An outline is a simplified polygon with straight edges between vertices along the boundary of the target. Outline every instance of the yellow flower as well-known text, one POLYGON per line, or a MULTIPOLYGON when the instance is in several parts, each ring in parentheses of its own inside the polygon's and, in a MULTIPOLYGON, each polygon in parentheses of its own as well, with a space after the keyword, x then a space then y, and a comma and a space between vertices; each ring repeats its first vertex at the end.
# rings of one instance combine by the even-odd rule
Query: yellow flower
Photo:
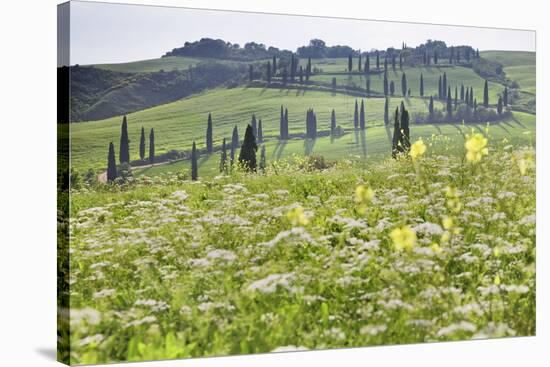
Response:
POLYGON ((419 139, 411 146, 409 154, 413 160, 423 155, 425 152, 427 148, 423 141, 419 139))
POLYGON ((442 252, 442 250, 438 243, 434 243, 431 245, 431 249, 434 253, 438 254, 442 252))
POLYGON ((479 162, 483 156, 488 154, 488 150, 487 145, 488 141, 482 134, 478 133, 470 136, 465 143, 465 147, 467 151, 466 155, 466 159, 470 162, 475 164, 479 162))
POLYGON ((494 277, 494 284, 498 286, 499 285, 501 284, 501 280, 499 275, 496 275, 495 279, 494 277))
POLYGON ((369 187, 367 187, 363 185, 358 185, 355 190, 355 202, 359 204, 365 204, 371 202, 374 197, 374 191, 369 187))
POLYGON ((293 226, 304 226, 308 224, 309 220, 305 214, 303 208, 298 206, 294 208, 287 212, 286 216, 288 220, 292 223, 293 226))
POLYGON ((417 239, 416 234, 411 228, 407 226, 402 227, 393 229, 390 234, 394 247, 398 251, 405 250, 410 251, 415 246, 417 239))
POLYGON ((446 229, 450 229, 454 227, 453 217, 444 217, 442 221, 443 227, 446 229))

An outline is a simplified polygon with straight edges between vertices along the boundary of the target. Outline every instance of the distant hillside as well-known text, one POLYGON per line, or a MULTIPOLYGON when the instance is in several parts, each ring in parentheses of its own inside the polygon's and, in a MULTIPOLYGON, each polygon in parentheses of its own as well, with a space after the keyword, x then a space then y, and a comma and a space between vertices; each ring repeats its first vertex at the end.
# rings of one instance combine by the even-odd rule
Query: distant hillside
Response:
POLYGON ((224 84, 239 83, 247 77, 248 65, 233 63, 203 62, 187 70, 160 71, 141 73, 130 73, 108 70, 92 67, 71 67, 71 121, 97 120, 141 110, 150 107, 171 102, 206 89, 216 87, 224 84))

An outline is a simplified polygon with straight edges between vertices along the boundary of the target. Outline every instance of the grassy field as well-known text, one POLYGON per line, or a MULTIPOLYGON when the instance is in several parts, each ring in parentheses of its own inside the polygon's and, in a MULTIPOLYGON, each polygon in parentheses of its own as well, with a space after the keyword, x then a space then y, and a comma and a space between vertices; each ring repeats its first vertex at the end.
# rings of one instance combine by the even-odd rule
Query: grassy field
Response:
POLYGON ((165 57, 163 58, 153 59, 122 63, 88 65, 98 68, 112 71, 133 73, 144 72, 156 72, 162 70, 166 71, 179 70, 186 70, 191 66, 192 66, 209 59, 194 57, 165 57))
POLYGON ((504 51, 485 51, 480 53, 482 57, 498 62, 504 66, 504 70, 508 78, 514 81, 518 82, 521 90, 527 92, 535 94, 536 90, 536 54, 532 52, 504 51))
MULTIPOLYGON (((419 96, 420 78, 420 74, 423 73, 424 85, 424 95, 428 96, 432 95, 437 97, 438 91, 438 81, 445 71, 447 75, 447 85, 451 87, 453 99, 456 85, 459 94, 462 83, 465 87, 473 87, 474 91, 474 98, 477 98, 478 102, 482 101, 484 80, 477 75, 472 69, 458 66, 440 68, 432 66, 433 67, 418 67, 412 68, 406 67, 401 70, 388 69, 388 83, 394 80, 395 88, 395 96, 402 96, 401 81, 402 73, 405 72, 407 79, 407 84, 411 91, 411 96, 419 96)), ((338 86, 351 86, 365 89, 367 77, 363 75, 325 74, 311 76, 311 81, 321 82, 330 86, 334 77, 336 78, 338 86)), ((371 83, 371 91, 379 93, 383 93, 383 74, 370 75, 371 83)), ((504 87, 496 83, 489 83, 489 99, 491 104, 495 104, 504 87)))
MULTIPOLYGON (((323 137, 318 138, 313 141, 298 139, 290 140, 282 145, 277 138, 265 141, 266 151, 266 158, 268 162, 292 157, 312 154, 322 155, 327 161, 333 161, 341 159, 358 160, 366 158, 370 161, 379 161, 388 157, 391 153, 391 140, 393 129, 380 126, 368 127, 365 132, 351 132, 337 138, 323 137)), ((505 138, 513 144, 535 144, 535 119, 533 115, 522 113, 515 113, 514 117, 489 127, 491 141, 500 141, 505 138)), ((463 150, 461 138, 473 130, 485 134, 486 124, 425 124, 411 126, 411 139, 422 138, 427 141, 435 134, 446 139, 451 139, 446 147, 454 152, 459 152, 463 150)), ((143 169, 135 170, 135 175, 143 175, 152 176, 170 173, 187 172, 190 168, 190 161, 182 160, 173 163, 154 166, 143 169)), ((201 156, 199 160, 199 174, 203 177, 210 178, 219 174, 220 153, 201 156)))
MULTIPOLYGON (((476 167, 464 162, 464 154, 450 148, 446 139, 436 137, 414 165, 409 159, 351 164, 343 162, 323 172, 301 171, 299 161, 261 175, 238 174, 194 183, 170 175, 136 182, 128 186, 95 191, 75 191, 71 197, 71 362, 81 364, 237 354, 486 338, 535 335, 535 178, 533 146, 489 140, 489 152, 476 167), (372 196, 358 195, 365 187, 372 189, 372 196)), ((465 140, 454 136, 463 145, 465 140)))
MULTIPOLYGON (((328 130, 331 110, 335 108, 338 124, 346 128, 353 127, 353 113, 355 98, 342 94, 331 95, 325 92, 251 88, 238 87, 231 89, 218 89, 167 104, 133 113, 128 115, 128 129, 131 142, 131 154, 136 160, 141 126, 145 127, 147 131, 155 127, 156 148, 158 153, 165 152, 171 149, 188 150, 195 139, 199 147, 205 146, 204 138, 208 113, 212 113, 214 125, 214 136, 215 144, 220 144, 223 137, 230 138, 233 127, 237 124, 242 139, 246 125, 250 122, 252 111, 262 120, 264 136, 279 136, 280 105, 284 105, 289 111, 289 128, 291 133, 303 133, 305 129, 305 118, 307 107, 315 108, 319 130, 328 130)), ((101 168, 105 166, 106 148, 111 140, 117 145, 120 133, 121 116, 105 120, 81 123, 71 125, 72 149, 72 162, 75 169, 101 168)), ((380 98, 366 99, 366 121, 368 125, 383 125, 384 99, 380 98)), ((427 101, 418 99, 409 99, 406 107, 413 112, 427 112, 427 101)), ((391 100, 391 111, 401 102, 401 98, 395 98, 391 100)), ((442 108, 438 101, 435 107, 442 108)))

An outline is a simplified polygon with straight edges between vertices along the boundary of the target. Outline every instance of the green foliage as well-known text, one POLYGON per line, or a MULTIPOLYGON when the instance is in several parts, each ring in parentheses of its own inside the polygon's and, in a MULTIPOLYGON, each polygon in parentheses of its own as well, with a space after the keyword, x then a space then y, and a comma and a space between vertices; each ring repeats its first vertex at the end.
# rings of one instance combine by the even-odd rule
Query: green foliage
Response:
POLYGON ((239 161, 240 165, 247 171, 255 171, 257 163, 256 160, 256 154, 257 148, 256 139, 252 131, 251 125, 248 125, 246 129, 245 134, 244 140, 240 150, 239 161))

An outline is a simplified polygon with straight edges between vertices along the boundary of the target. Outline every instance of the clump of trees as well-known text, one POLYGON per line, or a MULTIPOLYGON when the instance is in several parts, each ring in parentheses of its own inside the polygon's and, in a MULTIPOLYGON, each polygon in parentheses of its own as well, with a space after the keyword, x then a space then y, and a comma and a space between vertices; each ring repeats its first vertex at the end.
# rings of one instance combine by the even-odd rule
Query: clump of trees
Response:
POLYGON ((403 102, 401 102, 401 106, 396 108, 394 116, 394 128, 392 140, 392 157, 395 158, 402 153, 407 153, 410 149, 410 138, 409 121, 410 119, 409 112, 406 110, 403 102))
POLYGON ((256 143, 256 139, 252 131, 252 126, 249 124, 246 129, 243 144, 242 144, 239 156, 239 163, 244 169, 248 171, 255 172, 257 167, 256 156, 256 152, 258 148, 256 143))
POLYGON ((316 115, 313 109, 311 108, 307 110, 306 117, 306 135, 308 138, 315 139, 317 136, 317 120, 316 115))

